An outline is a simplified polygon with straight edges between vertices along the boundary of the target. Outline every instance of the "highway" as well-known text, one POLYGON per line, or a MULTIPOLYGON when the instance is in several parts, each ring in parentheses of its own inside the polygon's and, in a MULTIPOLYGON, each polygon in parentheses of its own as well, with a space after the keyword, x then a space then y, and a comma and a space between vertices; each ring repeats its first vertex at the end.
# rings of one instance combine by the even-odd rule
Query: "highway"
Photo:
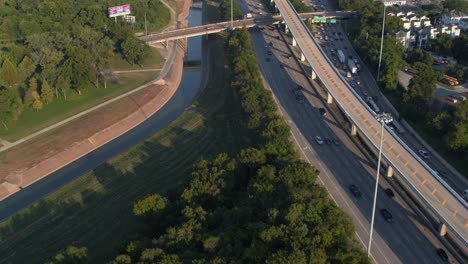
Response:
MULTIPOLYGON (((151 33, 146 36, 141 36, 140 39, 148 43, 156 43, 183 38, 216 33, 223 31, 231 27, 231 21, 227 22, 222 22, 178 29, 165 32, 151 33)), ((247 19, 237 20, 233 21, 233 28, 251 27, 278 23, 283 20, 279 14, 274 16, 260 16, 247 19)), ((352 16, 355 12, 343 11, 331 11, 329 12, 313 12, 300 14, 301 18, 305 19, 314 17, 315 16, 322 16, 338 18, 346 18, 352 16)))
MULTIPOLYGON (((375 182, 375 165, 373 160, 367 158, 353 142, 349 136, 349 132, 343 129, 332 115, 321 116, 318 109, 324 107, 323 96, 312 89, 294 57, 287 58, 290 53, 286 44, 279 35, 277 30, 266 26, 264 30, 252 33, 253 43, 265 81, 266 87, 272 90, 284 117, 291 126, 294 140, 304 158, 320 170, 320 183, 326 186, 333 200, 352 217, 356 230, 357 241, 365 248, 367 246, 373 190, 375 182), (318 145, 313 138, 317 135, 330 138, 337 138, 341 142, 340 146, 330 145, 318 145), (291 90, 299 84, 305 88, 304 94, 307 100, 303 105, 298 102, 291 90), (350 183, 358 186, 363 194, 362 198, 356 198, 347 190, 350 183), (272 42, 272 48, 266 47, 268 42, 272 42), (284 65, 284 69, 279 68, 280 63, 284 65)), ((398 194, 393 198, 388 197, 383 190, 391 187, 383 180, 378 201, 378 209, 386 208, 392 213, 395 219, 395 223, 386 223, 379 213, 376 216, 376 232, 374 236, 372 255, 376 263, 441 263, 435 252, 434 244, 438 247, 442 247, 435 236, 424 228, 424 224, 398 194)), ((296 57, 301 55, 296 53, 296 57)))
MULTIPOLYGON (((409 151, 386 129, 384 133, 383 154, 384 159, 393 165, 394 169, 413 190, 442 221, 447 224, 448 228, 467 246, 468 212, 464 205, 436 180, 415 154, 409 151)), ((346 83, 342 77, 334 69, 323 55, 321 49, 313 40, 304 24, 296 14, 289 2, 284 0, 277 0, 275 2, 307 60, 312 66, 320 80, 328 89, 340 107, 357 126, 360 134, 365 135, 374 146, 379 146, 380 136, 380 125, 377 121, 346 83)))

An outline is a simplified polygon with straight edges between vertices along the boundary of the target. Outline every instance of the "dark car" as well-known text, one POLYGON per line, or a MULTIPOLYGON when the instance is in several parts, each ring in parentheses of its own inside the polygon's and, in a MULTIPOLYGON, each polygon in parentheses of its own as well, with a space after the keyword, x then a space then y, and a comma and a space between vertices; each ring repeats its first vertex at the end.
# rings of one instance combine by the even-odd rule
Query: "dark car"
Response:
POLYGON ((334 144, 335 145, 337 146, 340 145, 340 141, 338 139, 334 139, 332 140, 334 144))
POLYGON ((391 213, 386 209, 382 209, 380 210, 381 214, 386 221, 390 223, 394 222, 393 221, 393 217, 391 213))
POLYGON ((324 139, 326 143, 326 144, 330 145, 332 143, 330 139, 328 138, 324 138, 324 139))
POLYGON ((326 110, 323 108, 319 108, 319 111, 322 116, 325 116, 326 114, 326 110))
POLYGON ((440 249, 436 249, 438 250, 436 251, 439 256, 444 262, 448 262, 448 256, 446 252, 441 248, 438 248, 440 249))
POLYGON ((360 198, 362 195, 360 191, 357 186, 353 185, 351 185, 350 184, 349 189, 353 195, 357 198, 360 198))
POLYGON ((276 36, 277 39, 280 40, 280 36, 276 36))
POLYGON ((347 57, 350 59, 354 58, 350 55, 347 57))
POLYGON ((393 191, 389 188, 388 187, 385 191, 385 192, 389 197, 393 198, 395 196, 393 191))
POLYGON ((284 65, 282 64, 280 64, 280 68, 283 69, 284 69, 284 65))

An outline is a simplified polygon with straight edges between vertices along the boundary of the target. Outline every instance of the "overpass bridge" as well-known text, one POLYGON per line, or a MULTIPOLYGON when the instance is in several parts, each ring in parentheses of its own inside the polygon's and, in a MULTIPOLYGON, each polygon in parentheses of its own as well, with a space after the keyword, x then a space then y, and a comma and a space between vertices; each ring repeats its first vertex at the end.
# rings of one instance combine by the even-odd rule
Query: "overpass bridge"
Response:
MULTIPOLYGON (((468 232, 468 216, 467 203, 429 167, 403 142, 392 132, 387 127, 383 134, 382 157, 388 165, 387 172, 388 176, 392 175, 395 170, 409 188, 439 221, 440 225, 440 234, 444 236, 448 228, 464 245, 466 249, 462 249, 466 255, 468 232)), ((288 0, 273 0, 284 20, 286 31, 290 31, 293 37, 293 46, 298 45, 302 53, 301 60, 307 60, 312 68, 312 78, 319 78, 326 88, 328 93, 328 103, 331 104, 335 100, 337 104, 345 114, 352 124, 352 134, 360 133, 369 143, 376 150, 380 144, 381 124, 377 121, 373 113, 365 103, 353 90, 336 69, 315 40, 297 12, 288 0)))
MULTIPOLYGON (((172 40, 183 39, 196 36, 217 33, 231 28, 231 21, 223 22, 190 27, 168 31, 166 32, 150 34, 146 36, 141 36, 140 39, 150 44, 165 42, 172 40)), ((249 28, 251 27, 272 24, 277 24, 283 21, 281 15, 273 15, 275 16, 263 17, 258 17, 233 21, 233 29, 245 27, 249 28)), ((315 16, 319 16, 323 17, 345 19, 353 16, 356 12, 346 11, 335 11, 331 12, 313 12, 300 14, 301 19, 313 18, 315 16)))

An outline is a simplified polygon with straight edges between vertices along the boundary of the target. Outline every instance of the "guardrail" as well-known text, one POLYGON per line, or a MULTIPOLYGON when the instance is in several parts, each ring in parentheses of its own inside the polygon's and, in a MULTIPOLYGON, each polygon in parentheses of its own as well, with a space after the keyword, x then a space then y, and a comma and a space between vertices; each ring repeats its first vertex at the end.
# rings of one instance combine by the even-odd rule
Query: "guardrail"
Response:
MULTIPOLYGON (((465 200, 444 181, 424 162, 420 158, 414 151, 410 148, 392 131, 385 124, 385 130, 407 151, 436 179, 466 208, 468 206, 465 200)), ((415 192, 420 196, 425 204, 441 219, 448 224, 448 226, 464 243, 466 245, 468 244, 464 237, 450 225, 448 220, 443 216, 430 204, 422 193, 409 181, 399 168, 393 166, 395 171, 397 171, 411 188, 415 192)), ((364 107, 372 114, 370 107, 361 99, 334 66, 332 68, 339 78, 364 107)), ((326 61, 331 65, 333 64, 312 35, 303 21, 299 19, 307 34, 312 40, 326 61)), ((361 132, 372 145, 378 150, 378 146, 372 142, 368 136, 358 127, 361 132)), ((296 16, 300 16, 288 0, 284 0, 289 6, 296 16)), ((340 106, 340 108, 352 121, 353 119, 348 112, 340 106)), ((384 159, 389 163, 393 165, 388 159, 384 155, 384 159)), ((320 79, 320 74, 316 72, 320 79)), ((328 90, 333 96, 333 92, 329 91, 328 90)), ((296 43, 300 46, 299 42, 296 43)), ((335 95, 334 98, 338 98, 335 95)))

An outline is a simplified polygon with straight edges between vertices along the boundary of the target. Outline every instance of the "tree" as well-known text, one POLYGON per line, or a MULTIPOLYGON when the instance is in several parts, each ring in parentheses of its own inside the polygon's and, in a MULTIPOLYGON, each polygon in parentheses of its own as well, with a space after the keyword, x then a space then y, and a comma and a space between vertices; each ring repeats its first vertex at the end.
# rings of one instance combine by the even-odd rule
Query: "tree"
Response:
POLYGON ((29 80, 28 84, 28 88, 25 92, 25 94, 23 100, 24 105, 29 106, 31 106, 37 98, 37 79, 33 77, 29 80))
POLYGON ((449 147, 453 150, 458 151, 464 151, 468 150, 468 122, 464 121, 466 122, 457 122, 454 127, 454 131, 448 135, 446 139, 449 147))
POLYGON ((445 0, 443 4, 443 7, 450 10, 456 10, 462 12, 468 12, 468 2, 464 0, 445 0))
POLYGON ((114 260, 109 263, 111 264, 131 264, 132 262, 132 260, 130 256, 129 255, 121 254, 122 255, 118 255, 114 260))
POLYGON ((80 248, 72 246, 68 246, 67 249, 59 253, 55 256, 53 258, 51 262, 47 262, 50 264, 58 264, 62 263, 67 264, 84 264, 89 262, 88 255, 88 249, 85 247, 80 247, 80 248))
POLYGON ((5 129, 8 129, 7 123, 11 121, 17 120, 21 112, 22 108, 21 99, 15 91, 8 89, 0 89, 0 121, 3 125, 5 129))
POLYGON ((67 57, 64 63, 64 69, 62 73, 70 80, 71 87, 77 91, 80 96, 82 90, 90 80, 92 74, 91 67, 93 61, 92 56, 89 51, 79 46, 70 46, 67 51, 67 57))
POLYGON ((145 57, 147 53, 148 55, 149 50, 148 46, 143 42, 139 40, 132 36, 130 36, 126 38, 126 39, 121 45, 122 51, 127 61, 133 65, 136 64, 141 64, 145 57))
POLYGON ((31 105, 33 109, 37 111, 42 109, 43 105, 41 101, 39 100, 41 99, 35 99, 32 105, 31 105))
POLYGON ((36 65, 31 60, 28 56, 24 56, 19 65, 18 64, 18 69, 19 81, 22 82, 28 78, 34 72, 36 68, 36 65))
POLYGON ((60 75, 57 80, 54 87, 55 87, 55 95, 58 99, 59 93, 63 95, 64 99, 67 100, 67 92, 70 88, 70 80, 67 76, 63 75, 60 75))
POLYGON ((0 83, 4 83, 9 87, 11 87, 18 82, 18 75, 16 66, 12 63, 8 57, 6 57, 3 62, 0 69, 0 83))
POLYGON ((426 102, 431 99, 433 95, 435 90, 436 76, 431 66, 424 64, 420 63, 416 63, 415 67, 418 71, 413 77, 410 82, 408 91, 405 94, 403 99, 405 103, 409 104, 412 102, 426 102))
POLYGON ((135 215, 140 217, 147 218, 153 218, 159 216, 160 213, 167 207, 168 201, 167 199, 159 195, 155 194, 146 197, 136 202, 133 207, 133 211, 135 215))
POLYGON ((50 85, 47 81, 46 79, 42 79, 41 92, 41 97, 44 101, 45 99, 46 104, 48 104, 53 101, 54 96, 54 92, 50 85))

